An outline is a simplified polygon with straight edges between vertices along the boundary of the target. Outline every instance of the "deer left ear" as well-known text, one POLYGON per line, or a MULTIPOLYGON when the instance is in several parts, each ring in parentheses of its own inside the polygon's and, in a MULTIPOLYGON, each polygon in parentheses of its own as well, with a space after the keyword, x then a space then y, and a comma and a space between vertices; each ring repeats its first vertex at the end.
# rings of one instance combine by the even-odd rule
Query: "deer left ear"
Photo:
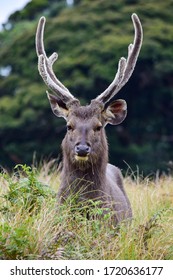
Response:
POLYGON ((54 114, 58 117, 62 117, 66 120, 68 116, 69 110, 67 108, 65 103, 57 96, 55 96, 47 92, 47 94, 51 107, 52 110, 54 114))
POLYGON ((127 105, 125 101, 125 100, 120 99, 115 101, 114 101, 104 110, 103 115, 106 122, 107 123, 114 125, 117 125, 121 123, 125 118, 127 114, 127 105))

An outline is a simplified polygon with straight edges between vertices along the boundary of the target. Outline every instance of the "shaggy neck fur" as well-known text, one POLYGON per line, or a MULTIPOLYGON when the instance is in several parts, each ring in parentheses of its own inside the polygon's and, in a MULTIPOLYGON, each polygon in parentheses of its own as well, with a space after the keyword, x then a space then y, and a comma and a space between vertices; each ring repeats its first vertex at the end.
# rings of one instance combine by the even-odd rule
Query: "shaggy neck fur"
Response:
POLYGON ((60 193, 63 188, 64 192, 64 198, 68 197, 69 193, 74 194, 79 193, 80 198, 84 199, 85 196, 90 199, 102 196, 102 193, 105 185, 106 177, 106 167, 108 160, 108 147, 105 132, 103 128, 102 135, 99 153, 96 158, 90 159, 89 162, 80 162, 72 161, 69 155, 70 151, 68 151, 68 146, 66 142, 66 136, 64 139, 62 144, 63 150, 63 167, 61 176, 61 180, 60 193))

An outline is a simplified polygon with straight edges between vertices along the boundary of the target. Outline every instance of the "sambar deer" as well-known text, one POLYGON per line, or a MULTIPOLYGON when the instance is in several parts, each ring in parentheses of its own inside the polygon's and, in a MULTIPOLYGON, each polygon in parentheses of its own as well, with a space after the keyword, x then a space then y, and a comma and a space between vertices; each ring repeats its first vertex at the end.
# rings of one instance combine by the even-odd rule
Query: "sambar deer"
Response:
POLYGON ((45 22, 45 17, 41 17, 38 24, 36 35, 36 49, 38 57, 38 66, 39 72, 45 83, 56 95, 46 92, 53 112, 57 117, 63 117, 67 123, 67 132, 62 143, 63 161, 63 165, 61 175, 61 182, 58 194, 59 203, 62 203, 71 194, 79 193, 79 200, 97 200, 102 201, 102 205, 111 209, 114 214, 115 223, 118 224, 120 221, 132 218, 132 212, 130 203, 125 191, 123 184, 122 176, 120 170, 116 167, 108 163, 108 146, 105 131, 105 127, 108 123, 112 125, 118 125, 125 119, 127 112, 127 106, 125 101, 120 99, 112 102, 109 102, 120 90, 127 82, 132 74, 139 54, 142 43, 143 35, 142 27, 139 19, 137 15, 133 13, 132 17, 135 33, 133 44, 130 44, 128 48, 128 56, 126 60, 123 56, 119 61, 118 70, 113 81, 106 90, 93 100, 92 99, 90 105, 85 106, 81 106, 79 100, 74 97, 69 91, 58 79, 55 75, 52 67, 58 57, 57 53, 53 53, 50 57, 47 57, 44 47, 43 39, 45 22))

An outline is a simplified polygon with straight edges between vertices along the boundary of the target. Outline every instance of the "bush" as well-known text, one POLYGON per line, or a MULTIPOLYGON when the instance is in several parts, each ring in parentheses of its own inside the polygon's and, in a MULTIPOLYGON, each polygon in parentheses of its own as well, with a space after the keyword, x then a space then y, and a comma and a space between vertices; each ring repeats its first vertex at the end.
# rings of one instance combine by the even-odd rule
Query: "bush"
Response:
MULTIPOLYGON (((36 169, 30 167, 25 165, 17 165, 15 168, 15 173, 13 177, 11 179, 10 175, 6 174, 2 174, 3 178, 6 180, 8 188, 7 192, 3 197, 7 204, 7 209, 5 210, 8 210, 17 205, 17 207, 24 209, 31 213, 34 211, 38 212, 40 209, 44 200, 44 199, 51 198, 55 197, 55 193, 46 185, 38 181, 37 177, 37 173, 36 169)), ((1 211, 3 210, 2 208, 1 211)))

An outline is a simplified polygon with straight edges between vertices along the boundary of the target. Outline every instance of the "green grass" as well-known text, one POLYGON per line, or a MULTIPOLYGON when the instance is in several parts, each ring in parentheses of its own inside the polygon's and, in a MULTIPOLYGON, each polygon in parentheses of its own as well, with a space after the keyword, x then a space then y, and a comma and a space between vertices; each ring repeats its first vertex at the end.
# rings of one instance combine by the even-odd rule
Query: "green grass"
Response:
POLYGON ((98 259, 102 260, 113 259, 129 260, 148 259, 173 259, 173 178, 170 176, 163 176, 155 179, 143 178, 133 173, 124 179, 125 186, 132 205, 134 218, 130 225, 121 224, 118 228, 112 225, 109 213, 104 215, 98 203, 90 201, 90 206, 86 205, 80 205, 75 203, 75 198, 69 200, 57 210, 56 201, 56 194, 59 184, 59 177, 56 164, 53 161, 36 168, 25 166, 20 166, 16 167, 12 175, 2 170, 0 178, 0 259, 98 259), (96 218, 87 220, 85 215, 89 206, 92 216, 96 218))

